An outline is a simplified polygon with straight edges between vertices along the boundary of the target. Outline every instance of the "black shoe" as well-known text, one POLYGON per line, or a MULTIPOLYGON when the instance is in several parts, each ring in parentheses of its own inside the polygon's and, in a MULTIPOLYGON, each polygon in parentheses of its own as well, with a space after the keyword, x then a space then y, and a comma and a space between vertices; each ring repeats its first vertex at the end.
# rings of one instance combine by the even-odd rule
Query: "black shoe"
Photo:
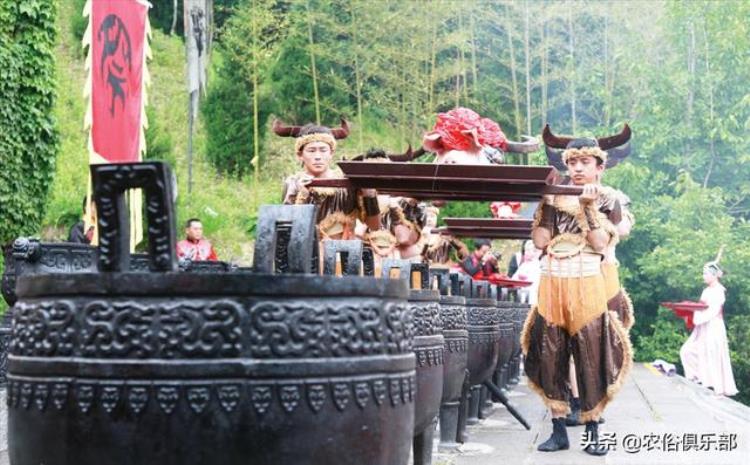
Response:
POLYGON ((608 447, 604 445, 599 443, 598 438, 598 421, 591 421, 586 423, 586 429, 585 429, 588 440, 589 438, 589 443, 583 450, 590 455, 597 456, 602 456, 608 454, 608 447))
POLYGON ((579 426, 583 424, 580 421, 580 415, 581 409, 580 402, 579 398, 571 398, 570 403, 571 412, 565 418, 565 426, 579 426))
POLYGON ((550 452, 569 449, 569 442, 565 425, 565 418, 552 418, 553 428, 553 433, 546 441, 540 444, 537 448, 538 451, 546 452, 550 452))

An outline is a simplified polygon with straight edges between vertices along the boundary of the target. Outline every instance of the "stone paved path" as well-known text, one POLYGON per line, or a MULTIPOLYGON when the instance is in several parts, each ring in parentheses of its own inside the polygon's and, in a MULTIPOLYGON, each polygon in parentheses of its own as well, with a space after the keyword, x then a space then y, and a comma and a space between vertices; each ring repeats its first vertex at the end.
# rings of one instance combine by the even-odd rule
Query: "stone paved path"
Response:
POLYGON ((494 412, 485 422, 470 429, 471 441, 455 454, 435 454, 434 465, 572 465, 603 464, 626 465, 670 465, 674 464, 729 465, 750 465, 750 408, 727 398, 714 396, 710 391, 693 384, 678 376, 667 378, 645 364, 636 364, 623 388, 604 413, 606 423, 599 430, 614 435, 615 448, 606 457, 591 457, 580 450, 580 440, 584 427, 568 428, 572 449, 554 453, 536 452, 536 445, 551 435, 551 421, 539 398, 529 390, 523 382, 512 391, 511 401, 532 426, 531 432, 526 430, 499 404, 494 412), (711 451, 700 451, 689 448, 692 437, 699 446, 708 447, 711 451), (719 451, 719 446, 731 447, 732 433, 737 440, 733 451, 719 451), (688 444, 688 452, 683 450, 685 440, 688 444))

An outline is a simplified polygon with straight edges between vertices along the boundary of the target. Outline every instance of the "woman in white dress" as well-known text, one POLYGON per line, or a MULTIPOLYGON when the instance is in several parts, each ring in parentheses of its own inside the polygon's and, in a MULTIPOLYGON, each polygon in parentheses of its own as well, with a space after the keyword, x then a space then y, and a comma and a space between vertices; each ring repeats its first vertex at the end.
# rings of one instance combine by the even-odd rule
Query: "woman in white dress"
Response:
POLYGON ((723 273, 717 261, 706 263, 703 270, 703 279, 707 286, 702 293, 700 301, 708 305, 707 309, 695 312, 693 316, 693 322, 695 326, 689 338, 683 345, 680 351, 680 355, 686 378, 713 389, 715 394, 720 395, 731 396, 738 393, 732 371, 725 325, 723 318, 723 307, 726 289, 719 281, 723 273))
POLYGON ((532 305, 536 305, 538 296, 538 290, 541 277, 541 264, 540 259, 541 251, 534 246, 533 241, 527 240, 524 244, 524 252, 519 262, 519 266, 511 278, 514 279, 533 282, 530 286, 521 289, 519 293, 522 297, 522 300, 532 305))

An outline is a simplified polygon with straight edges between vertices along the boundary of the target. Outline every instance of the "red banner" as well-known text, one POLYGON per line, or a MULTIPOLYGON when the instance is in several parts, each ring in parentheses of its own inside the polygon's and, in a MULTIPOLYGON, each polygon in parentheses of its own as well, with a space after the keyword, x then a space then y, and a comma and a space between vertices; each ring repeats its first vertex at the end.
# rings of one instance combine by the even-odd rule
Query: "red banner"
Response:
POLYGON ((128 162, 140 160, 144 95, 144 77, 147 18, 148 7, 138 0, 91 0, 90 23, 91 135, 92 150, 107 162, 128 162))

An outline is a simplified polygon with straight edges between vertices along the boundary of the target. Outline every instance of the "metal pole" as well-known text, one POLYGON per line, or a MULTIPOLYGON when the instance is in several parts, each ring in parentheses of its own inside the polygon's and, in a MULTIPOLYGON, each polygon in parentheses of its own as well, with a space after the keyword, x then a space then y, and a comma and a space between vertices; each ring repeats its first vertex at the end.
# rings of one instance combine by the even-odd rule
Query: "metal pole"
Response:
POLYGON ((493 394, 498 397, 500 401, 515 418, 528 430, 532 429, 531 428, 527 421, 523 417, 510 403, 508 399, 502 391, 495 384, 488 380, 482 384, 493 394))
POLYGON ((192 173, 193 169, 193 139, 194 117, 194 97, 197 91, 192 91, 189 95, 188 124, 189 128, 188 135, 187 155, 188 157, 188 194, 190 194, 192 190, 192 181, 193 177, 192 173))

